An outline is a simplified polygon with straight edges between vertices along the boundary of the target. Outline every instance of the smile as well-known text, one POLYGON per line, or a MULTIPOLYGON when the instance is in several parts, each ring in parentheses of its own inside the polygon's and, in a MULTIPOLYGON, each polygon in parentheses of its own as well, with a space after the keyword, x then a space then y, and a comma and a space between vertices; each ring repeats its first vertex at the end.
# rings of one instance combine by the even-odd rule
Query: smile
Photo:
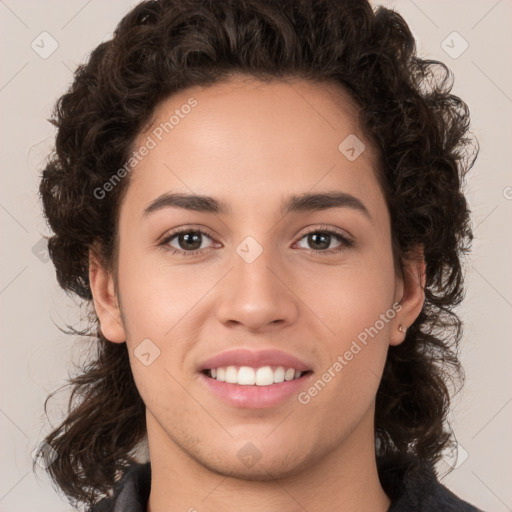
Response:
POLYGON ((267 386, 293 380, 298 379, 308 372, 297 370, 293 368, 286 368, 282 366, 263 366, 258 368, 254 368, 247 366, 241 366, 239 367, 231 365, 232 366, 214 368, 205 370, 205 374, 211 378, 221 382, 224 382, 246 386, 267 386))

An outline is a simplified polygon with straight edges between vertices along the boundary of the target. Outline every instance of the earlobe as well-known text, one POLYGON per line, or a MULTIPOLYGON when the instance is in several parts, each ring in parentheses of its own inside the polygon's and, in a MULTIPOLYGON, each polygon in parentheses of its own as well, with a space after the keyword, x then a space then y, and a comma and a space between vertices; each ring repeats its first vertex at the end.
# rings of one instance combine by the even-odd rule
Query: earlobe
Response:
POLYGON ((400 289, 400 295, 398 299, 401 308, 395 318, 390 337, 390 345, 395 346, 404 342, 408 328, 414 322, 421 312, 424 303, 425 295, 424 290, 426 279, 426 264, 424 260, 423 252, 423 248, 417 248, 414 252, 414 256, 405 263, 403 271, 403 277, 400 289))
POLYGON ((89 250, 89 282, 93 298, 95 310, 100 322, 101 331, 106 339, 113 342, 120 343, 126 341, 126 334, 122 322, 119 304, 115 290, 113 275, 99 262, 97 257, 92 249, 89 250))

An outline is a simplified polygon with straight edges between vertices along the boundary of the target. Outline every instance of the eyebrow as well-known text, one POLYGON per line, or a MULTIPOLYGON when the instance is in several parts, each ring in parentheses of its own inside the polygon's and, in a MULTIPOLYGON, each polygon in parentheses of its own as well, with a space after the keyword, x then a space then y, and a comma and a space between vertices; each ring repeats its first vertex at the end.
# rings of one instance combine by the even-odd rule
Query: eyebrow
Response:
MULTIPOLYGON (((280 210, 283 216, 293 212, 320 211, 332 208, 350 208, 362 213, 371 221, 371 216, 368 210, 361 200, 350 194, 337 191, 332 192, 316 193, 308 193, 290 196, 281 206, 280 210)), ((164 193, 151 202, 145 209, 143 213, 144 218, 155 212, 166 208, 175 207, 193 211, 215 214, 229 214, 231 211, 227 203, 209 196, 190 194, 176 193, 164 193)))

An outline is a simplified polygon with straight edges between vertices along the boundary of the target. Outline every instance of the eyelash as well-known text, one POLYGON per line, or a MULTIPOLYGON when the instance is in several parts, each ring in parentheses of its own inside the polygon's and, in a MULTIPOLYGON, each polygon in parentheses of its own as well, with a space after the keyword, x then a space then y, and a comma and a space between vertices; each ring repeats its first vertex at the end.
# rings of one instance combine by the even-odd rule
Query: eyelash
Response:
MULTIPOLYGON (((320 226, 305 233, 300 237, 299 242, 312 233, 332 236, 341 243, 340 247, 334 250, 322 250, 310 249, 311 252, 322 256, 327 256, 340 253, 345 250, 354 246, 354 241, 343 235, 324 226, 320 226)), ((159 245, 172 254, 181 254, 187 257, 198 255, 206 249, 200 249, 192 251, 177 250, 167 244, 181 233, 192 233, 204 235, 213 240, 213 236, 207 231, 200 229, 182 228, 166 236, 159 245)))

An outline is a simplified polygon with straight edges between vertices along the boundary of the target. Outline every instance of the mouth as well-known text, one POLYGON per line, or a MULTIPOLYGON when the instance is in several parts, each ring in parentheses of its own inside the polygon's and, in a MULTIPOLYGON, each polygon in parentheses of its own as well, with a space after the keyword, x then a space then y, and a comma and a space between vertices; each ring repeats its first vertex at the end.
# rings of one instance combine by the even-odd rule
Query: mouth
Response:
POLYGON ((201 370, 202 372, 208 378, 221 382, 243 386, 255 386, 264 387, 300 379, 305 376, 311 374, 312 370, 301 371, 292 367, 276 366, 267 365, 256 368, 248 366, 228 366, 201 370))
POLYGON ((202 383, 205 387, 205 391, 223 403, 235 409, 262 410, 277 407, 298 396, 301 391, 309 385, 313 374, 312 370, 300 371, 291 368, 266 366, 257 368, 243 366, 239 367, 233 366, 204 369, 200 373, 202 383))
POLYGON ((261 349, 256 351, 245 348, 236 348, 215 355, 199 363, 198 368, 201 383, 205 386, 205 392, 221 402, 235 408, 252 409, 272 408, 289 400, 307 386, 313 373, 311 362, 303 361, 293 354, 271 348, 261 349))

